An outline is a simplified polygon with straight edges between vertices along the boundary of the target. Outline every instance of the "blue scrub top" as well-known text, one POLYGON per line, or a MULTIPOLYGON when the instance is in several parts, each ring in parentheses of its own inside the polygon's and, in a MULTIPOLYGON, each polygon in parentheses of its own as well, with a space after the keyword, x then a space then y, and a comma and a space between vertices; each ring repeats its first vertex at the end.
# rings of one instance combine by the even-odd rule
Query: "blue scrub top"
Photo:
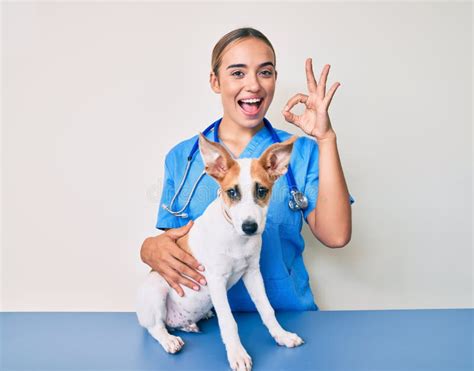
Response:
MULTIPOLYGON (((290 163, 298 189, 304 193, 308 199, 308 208, 304 211, 291 211, 288 205, 289 191, 286 176, 281 176, 274 185, 267 215, 266 227, 263 233, 260 266, 268 298, 275 310, 296 310, 301 311, 318 310, 309 283, 309 277, 303 261, 304 240, 301 233, 303 217, 307 224, 307 216, 315 208, 318 193, 319 177, 318 145, 315 139, 301 135, 294 143, 290 163)), ((187 158, 198 136, 197 135, 183 141, 173 147, 166 156, 162 195, 158 210, 156 229, 178 228, 199 217, 217 196, 218 185, 214 179, 206 174, 201 179, 186 210, 188 218, 176 217, 162 208, 163 203, 168 206, 182 180, 187 163, 187 158)), ((191 190, 204 168, 204 163, 198 150, 193 158, 188 175, 180 193, 173 205, 173 210, 180 210, 187 200, 191 190)), ((239 158, 259 157, 273 142, 271 134, 264 125, 251 139, 239 158)), ((257 311, 241 279, 228 292, 229 303, 233 311, 257 311)), ((282 141, 288 139, 293 134, 274 128, 282 141)), ((215 136, 212 130, 205 136, 213 141, 215 136)), ((350 194, 350 204, 355 201, 350 194)))

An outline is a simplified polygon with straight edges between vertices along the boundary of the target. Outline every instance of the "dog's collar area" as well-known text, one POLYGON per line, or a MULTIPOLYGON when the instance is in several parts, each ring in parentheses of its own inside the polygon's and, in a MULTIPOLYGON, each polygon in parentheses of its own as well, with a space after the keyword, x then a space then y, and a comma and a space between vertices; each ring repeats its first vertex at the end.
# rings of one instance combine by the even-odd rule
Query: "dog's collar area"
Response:
POLYGON ((221 200, 221 209, 223 213, 224 217, 229 224, 233 225, 232 220, 225 207, 224 201, 221 196, 221 190, 220 187, 217 191, 218 198, 219 196, 221 200))

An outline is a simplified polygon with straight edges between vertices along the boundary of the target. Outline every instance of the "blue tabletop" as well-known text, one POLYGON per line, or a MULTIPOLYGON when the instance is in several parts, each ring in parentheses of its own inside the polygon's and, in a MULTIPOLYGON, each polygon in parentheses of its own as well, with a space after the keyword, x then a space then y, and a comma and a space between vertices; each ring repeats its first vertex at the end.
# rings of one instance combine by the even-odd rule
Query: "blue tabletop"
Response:
MULTIPOLYGON (((290 349, 276 345, 256 313, 234 313, 243 344, 252 358, 255 370, 451 370, 473 370, 472 348, 474 309, 450 309, 444 310, 327 311, 303 312, 279 312, 276 317, 287 330, 298 333, 306 342, 301 347, 290 349)), ((207 370, 229 370, 228 364, 215 317, 198 323, 203 333, 192 333, 176 332, 185 342, 183 350, 175 355, 166 354, 159 344, 138 323, 135 313, 55 312, 4 312, 0 314, 1 345, 1 370, 10 370, 207 370)))

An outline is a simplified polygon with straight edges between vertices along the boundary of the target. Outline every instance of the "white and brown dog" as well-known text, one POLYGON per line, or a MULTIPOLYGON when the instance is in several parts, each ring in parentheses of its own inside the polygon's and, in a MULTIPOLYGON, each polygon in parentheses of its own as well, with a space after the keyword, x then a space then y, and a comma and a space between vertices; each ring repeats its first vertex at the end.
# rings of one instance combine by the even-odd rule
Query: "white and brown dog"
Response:
POLYGON ((183 286, 186 295, 180 297, 157 272, 152 270, 139 290, 137 298, 137 314, 140 325, 148 329, 149 333, 170 353, 178 352, 184 344, 181 338, 168 333, 167 327, 187 331, 199 332, 196 322, 208 316, 211 308, 214 307, 218 318, 218 322, 230 365, 233 370, 251 370, 252 360, 241 343, 236 324, 228 302, 227 292, 241 277, 265 325, 277 343, 287 347, 300 346, 304 342, 299 336, 283 329, 278 322, 266 294, 259 263, 262 240, 261 235, 265 227, 267 210, 274 182, 286 173, 294 143, 297 137, 293 136, 284 142, 271 145, 258 159, 234 159, 222 145, 210 141, 199 133, 199 149, 205 164, 206 172, 216 180, 220 186, 219 195, 195 221, 188 234, 177 240, 178 245, 194 256, 205 268, 204 275, 207 281, 207 286, 202 286, 198 292, 183 286))

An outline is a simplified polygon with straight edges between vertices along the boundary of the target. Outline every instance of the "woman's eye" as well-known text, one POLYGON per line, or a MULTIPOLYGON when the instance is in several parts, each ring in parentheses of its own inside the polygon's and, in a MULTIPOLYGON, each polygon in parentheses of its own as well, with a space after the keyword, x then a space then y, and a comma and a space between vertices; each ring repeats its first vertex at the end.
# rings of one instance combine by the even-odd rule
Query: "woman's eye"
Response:
POLYGON ((240 77, 244 74, 240 71, 234 71, 232 74, 232 75, 238 77, 240 77))
POLYGON ((262 74, 266 75, 264 76, 269 76, 273 75, 273 72, 269 70, 264 70, 266 71, 262 71, 262 74))

